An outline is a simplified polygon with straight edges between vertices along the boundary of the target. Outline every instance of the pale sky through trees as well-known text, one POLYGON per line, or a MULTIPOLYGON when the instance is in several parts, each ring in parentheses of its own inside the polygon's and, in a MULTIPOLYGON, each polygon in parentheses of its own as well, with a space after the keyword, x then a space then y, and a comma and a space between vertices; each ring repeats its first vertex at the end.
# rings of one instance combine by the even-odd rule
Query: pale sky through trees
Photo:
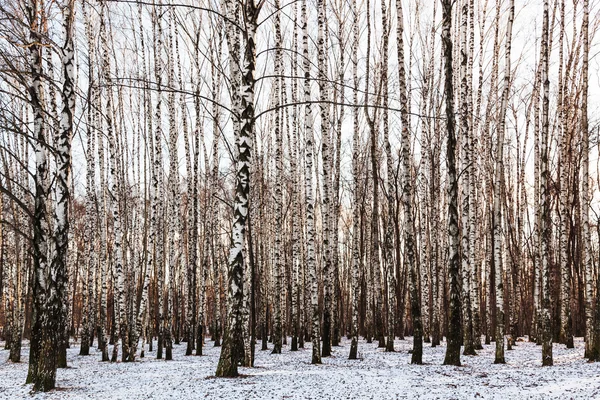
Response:
MULTIPOLYGON (((513 33, 513 51, 514 85, 517 91, 514 105, 520 114, 524 108, 518 99, 530 91, 536 63, 539 58, 536 48, 539 44, 540 15, 541 0, 530 0, 516 5, 513 33)), ((133 78, 136 66, 128 63, 133 57, 134 47, 130 23, 130 5, 117 5, 119 1, 111 2, 111 11, 115 10, 112 18, 123 20, 113 38, 115 43, 114 52, 122 60, 119 74, 125 82, 133 78), (122 70, 129 66, 130 74, 122 70)), ((269 109, 269 99, 273 61, 273 52, 265 51, 273 46, 272 22, 266 19, 258 33, 266 40, 259 42, 257 62, 258 93, 261 100, 257 100, 257 111, 269 109)), ((589 105, 593 110, 600 102, 600 62, 598 56, 598 35, 593 34, 590 49, 590 80, 589 105)), ((76 136, 75 141, 84 141, 73 147, 75 187, 77 195, 84 194, 83 179, 76 179, 85 175, 84 138, 76 136)), ((414 83, 411 92, 412 113, 411 122, 415 127, 419 125, 418 106, 422 66, 414 64, 411 77, 414 83)), ((351 138, 351 121, 346 118, 344 122, 342 167, 344 176, 349 174, 351 138)), ((183 51, 182 58, 185 85, 189 94, 186 100, 189 111, 193 112, 192 88, 191 83, 194 74, 191 70, 190 55, 183 51)), ((185 39, 181 46, 191 52, 189 31, 194 31, 195 26, 192 18, 185 18, 192 10, 182 8, 177 15, 183 20, 185 28, 180 30, 185 39)), ((420 12, 422 36, 431 26, 432 5, 421 1, 420 12)), ((282 14, 282 28, 285 46, 289 49, 291 43, 291 27, 293 22, 287 12, 282 14)), ((415 28, 415 3, 409 0, 405 19, 410 27, 405 34, 408 41, 415 28)), ((393 128, 391 138, 397 146, 399 142, 399 112, 390 112, 390 120, 393 128)), ((556 93, 557 52, 553 51, 550 65, 551 91, 556 93)), ((569 46, 572 39, 572 4, 567 2, 566 27, 565 32, 569 46)), ((390 76, 390 107, 397 109, 397 77, 390 76)), ((78 63, 79 89, 83 90, 87 84, 86 72, 82 70, 87 62, 82 57, 78 63)), ((529 142, 527 160, 527 176, 531 186, 533 167, 532 144, 529 142)), ((201 31, 207 39, 212 37, 213 22, 206 22, 207 17, 203 14, 201 31)), ((413 35, 413 55, 418 59, 421 45, 418 35, 413 35)), ((493 20, 493 8, 490 2, 486 20, 486 31, 490 31, 493 20)), ((222 160, 224 169, 231 161, 226 145, 222 145, 222 160)), ((333 56, 331 60, 330 75, 337 64, 339 48, 332 46, 333 56)), ((359 59, 364 59, 365 48, 364 27, 361 31, 362 44, 359 49, 359 59)), ((515 129, 514 115, 509 112, 507 124, 509 133, 515 129)), ((263 114, 258 123, 258 131, 265 130, 268 114, 263 114)), ((485 72, 484 79, 488 85, 491 65, 489 58, 484 65, 485 72)), ((391 18, 390 42, 395 42, 395 18, 391 18)), ((485 56, 490 57, 493 43, 489 38, 484 48, 485 56)), ((590 15, 597 15, 598 1, 590 1, 590 15)), ((228 90, 224 85, 221 89, 224 106, 228 104, 228 90)), ((414 148, 416 163, 419 157, 419 139, 415 137, 414 148)), ((592 151, 590 161, 595 165, 598 160, 597 146, 592 151)), ((393 51, 390 55, 390 70, 395 70, 396 56, 393 51)), ((203 57, 198 61, 204 70, 209 67, 210 61, 203 57)), ((180 173, 185 176, 184 156, 180 156, 180 173)), ((374 4, 374 18, 380 15, 380 3, 374 4)), ((373 35, 378 38, 381 34, 380 27, 375 26, 373 35)), ((359 75, 364 74, 364 66, 359 60, 359 75)), ((205 133, 207 141, 211 141, 211 132, 208 128, 205 133)), ((524 123, 523 116, 519 115, 519 126, 522 130, 524 123)), ((438 36, 440 17, 438 9, 436 29, 438 36)), ((283 3, 283 10, 289 10, 293 4, 283 3)), ((476 41, 480 33, 478 23, 475 27, 476 41)), ((284 51, 284 58, 289 59, 291 51, 284 51)), ((591 18, 592 28, 600 20, 591 18)), ((577 21, 581 21, 581 7, 579 7, 577 21)), ((349 91, 346 91, 346 102, 350 103, 349 91)), ((346 74, 348 77, 350 65, 346 62, 346 74)), ((182 154, 183 144, 179 142, 179 153, 182 154)), ((593 197, 600 201, 600 192, 593 197)), ((263 11, 265 16, 272 13, 272 8, 270 12, 263 11)), ((135 114, 129 114, 127 118, 134 118, 135 114)), ((347 11, 346 18, 349 22, 350 15, 347 11)), ((591 127, 595 126, 592 115, 591 127)), ((349 47, 345 52, 349 56, 349 47)), ((148 39, 145 46, 150 46, 148 39)), ((316 124, 320 123, 317 115, 316 124)), ((148 18, 145 23, 151 24, 148 18)), ((477 74, 474 79, 477 85, 477 74)), ((476 64, 478 55, 476 51, 476 64)))

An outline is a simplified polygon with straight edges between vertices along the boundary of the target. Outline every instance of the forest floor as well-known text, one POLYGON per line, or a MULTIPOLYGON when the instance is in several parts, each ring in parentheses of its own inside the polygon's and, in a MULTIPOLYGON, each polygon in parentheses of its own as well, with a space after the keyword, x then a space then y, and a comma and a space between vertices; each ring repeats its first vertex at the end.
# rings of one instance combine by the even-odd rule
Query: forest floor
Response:
POLYGON ((311 343, 299 351, 291 353, 286 345, 281 355, 273 355, 268 351, 257 350, 255 368, 241 368, 242 378, 218 379, 213 377, 221 350, 207 340, 204 357, 185 356, 185 343, 174 346, 174 361, 155 360, 155 352, 146 352, 146 357, 132 363, 101 363, 99 351, 91 356, 78 356, 79 346, 76 342, 68 351, 68 367, 57 372, 57 390, 47 393, 31 394, 31 385, 24 384, 27 375, 28 343, 24 344, 21 364, 7 362, 8 352, 0 341, 0 399, 108 399, 113 400, 164 399, 372 399, 600 399, 600 363, 587 363, 583 358, 584 343, 581 338, 575 339, 575 349, 566 349, 564 345, 554 344, 554 367, 541 367, 541 347, 529 342, 519 342, 513 351, 506 351, 506 365, 494 365, 494 345, 484 345, 478 356, 461 356, 462 367, 442 366, 446 342, 434 349, 425 343, 423 359, 425 365, 411 365, 409 351, 412 346, 412 337, 405 340, 396 340, 394 353, 386 353, 374 343, 359 342, 359 360, 348 360, 349 342, 344 339, 340 347, 334 347, 332 357, 324 358, 322 365, 311 365, 311 343))

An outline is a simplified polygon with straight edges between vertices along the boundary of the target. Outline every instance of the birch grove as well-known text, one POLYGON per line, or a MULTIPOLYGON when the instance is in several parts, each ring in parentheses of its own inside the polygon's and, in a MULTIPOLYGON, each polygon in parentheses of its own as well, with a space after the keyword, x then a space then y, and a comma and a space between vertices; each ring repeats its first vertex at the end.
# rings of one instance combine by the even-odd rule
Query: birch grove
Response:
POLYGON ((506 364, 510 351, 526 340, 538 343, 541 365, 552 366, 557 348, 573 348, 577 337, 585 337, 585 359, 600 362, 600 225, 597 94, 598 3, 588 1, 412 0, 290 2, 255 0, 204 2, 161 0, 0 0, 0 334, 12 362, 19 363, 23 346, 29 346, 27 382, 37 391, 53 390, 61 368, 68 367, 67 348, 76 345, 80 356, 107 362, 131 362, 150 355, 170 363, 177 346, 184 345, 186 356, 202 356, 207 345, 219 348, 216 377, 234 377, 254 365, 256 349, 269 350, 274 360, 287 351, 296 351, 313 364, 327 364, 341 352, 351 360, 361 359, 358 342, 400 353, 397 339, 409 339, 411 364, 423 364, 424 347, 446 344, 444 364, 457 366, 490 346, 495 352, 493 363, 506 364))

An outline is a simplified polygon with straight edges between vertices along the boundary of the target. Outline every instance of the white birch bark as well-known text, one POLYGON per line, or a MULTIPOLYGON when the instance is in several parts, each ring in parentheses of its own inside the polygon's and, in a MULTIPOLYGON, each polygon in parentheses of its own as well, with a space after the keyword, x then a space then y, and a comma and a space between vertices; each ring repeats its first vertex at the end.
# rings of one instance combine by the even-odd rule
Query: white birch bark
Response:
POLYGON ((304 110, 305 132, 305 191, 306 213, 306 263, 310 288, 311 322, 312 352, 312 364, 321 364, 320 338, 320 317, 318 303, 318 286, 317 267, 315 253, 315 224, 313 176, 314 139, 312 110, 311 103, 310 76, 310 62, 309 58, 307 8, 306 0, 302 0, 301 7, 302 46, 304 81, 304 99, 305 105, 304 110))
POLYGON ((39 24, 39 4, 37 0, 30 0, 26 5, 26 12, 30 30, 29 39, 30 41, 28 59, 31 76, 29 90, 29 102, 32 108, 33 116, 33 147, 35 155, 33 235, 33 259, 34 267, 33 290, 33 315, 28 377, 26 383, 34 383, 34 391, 45 391, 54 388, 56 372, 55 360, 49 360, 44 364, 42 357, 55 357, 54 348, 56 344, 47 330, 52 328, 59 329, 57 325, 49 326, 50 321, 45 310, 45 305, 50 287, 50 283, 47 276, 48 268, 49 227, 47 205, 49 194, 48 182, 49 168, 47 149, 46 126, 44 106, 44 89, 42 85, 43 70, 42 51, 42 29, 39 24), (51 354, 44 354, 43 349, 49 350, 51 354))
POLYGON ((448 344, 444 361, 444 365, 461 365, 460 360, 460 283, 458 209, 458 191, 455 154, 456 148, 453 78, 452 62, 453 54, 453 45, 451 37, 452 15, 452 4, 450 0, 442 0, 442 36, 444 67, 444 82, 446 125, 448 134, 446 156, 447 171, 448 236, 449 247, 448 264, 448 270, 450 290, 450 309, 448 333, 448 344))
POLYGON ((422 364, 422 346, 423 334, 421 318, 421 301, 419 275, 416 264, 414 227, 412 205, 412 178, 411 173, 412 159, 410 147, 409 94, 407 87, 407 80, 404 62, 404 27, 402 3, 397 0, 397 50, 399 62, 398 67, 400 90, 400 113, 402 125, 401 142, 401 150, 402 198, 405 225, 404 230, 404 248, 409 276, 409 286, 414 335, 413 348, 411 363, 416 364, 422 364))
POLYGON ((358 355, 359 282, 360 253, 359 249, 360 223, 359 190, 360 185, 359 178, 359 136, 358 81, 358 56, 359 34, 359 18, 356 0, 352 1, 353 20, 352 29, 353 33, 352 46, 352 71, 354 87, 353 92, 353 141, 352 160, 353 182, 353 204, 352 255, 351 278, 351 289, 352 293, 351 306, 351 343, 349 359, 357 359, 358 355))
POLYGON ((542 287, 542 366, 549 366, 553 364, 551 323, 550 316, 550 250, 550 217, 549 169, 548 163, 549 109, 549 88, 550 84, 548 75, 550 46, 549 41, 549 0, 544 0, 541 48, 542 74, 542 94, 541 149, 540 172, 541 217, 540 221, 541 263, 542 269, 541 273, 542 287))
POLYGON ((462 278, 463 326, 463 333, 464 355, 476 355, 474 347, 471 300, 471 284, 470 233, 471 227, 469 217, 470 213, 471 175, 472 168, 471 163, 470 121, 468 59, 468 19, 469 9, 467 1, 463 1, 461 12, 460 39, 460 95, 461 103, 460 110, 459 141, 461 145, 460 162, 461 166, 460 181, 460 195, 462 203, 461 218, 461 270, 462 278))
POLYGON ((581 171, 581 199, 582 209, 581 213, 582 223, 583 263, 585 274, 585 318, 586 322, 585 341, 585 357, 594 361, 600 361, 600 338, 595 330, 593 325, 594 317, 593 309, 594 305, 593 286, 593 262, 591 240, 589 221, 590 198, 589 179, 589 149, 590 145, 588 125, 588 101, 589 79, 589 0, 584 0, 582 33, 583 45, 583 56, 582 71, 583 81, 581 115, 582 147, 581 171))
POLYGON ((502 211, 501 198, 503 193, 504 181, 504 154, 505 122, 508 99, 511 81, 511 49, 512 29, 514 17, 514 0, 509 3, 509 13, 507 27, 507 36, 505 46, 504 84, 500 106, 498 136, 497 136, 495 160, 495 174, 493 190, 493 216, 494 226, 493 230, 494 240, 494 260, 496 292, 496 331, 495 335, 496 343, 495 363, 505 363, 504 354, 504 293, 503 246, 502 211))
MULTIPOLYGON (((229 255, 228 282, 228 311, 227 326, 216 376, 237 376, 237 362, 243 361, 244 357, 242 317, 243 299, 244 251, 248 208, 252 145, 254 130, 254 97, 256 50, 255 36, 258 26, 258 17, 262 3, 256 5, 253 0, 249 0, 244 4, 243 11, 246 22, 246 26, 243 61, 241 70, 240 93, 240 107, 236 111, 240 120, 240 130, 236 132, 236 148, 235 155, 236 179, 236 190, 234 204, 234 216, 231 245, 229 255)), ((235 53, 236 49, 230 49, 230 53, 235 53)))
POLYGON ((283 217, 283 193, 282 189, 283 161, 283 144, 281 126, 281 116, 282 112, 279 108, 281 104, 281 68, 283 55, 281 47, 282 43, 281 32, 281 16, 279 0, 275 0, 275 63, 274 67, 275 81, 273 85, 275 106, 274 126, 275 148, 275 225, 274 252, 274 285, 273 300, 274 322, 273 326, 272 339, 274 347, 271 354, 280 354, 282 345, 282 302, 284 258, 282 240, 282 228, 284 224, 283 217))
MULTIPOLYGON (((84 235, 84 240, 87 245, 87 251, 89 255, 89 259, 87 263, 87 281, 84 286, 83 293, 82 327, 80 355, 89 355, 89 348, 92 344, 90 340, 92 336, 92 331, 94 327, 93 320, 94 311, 93 280, 94 273, 97 267, 97 259, 95 246, 96 242, 95 238, 96 232, 94 228, 98 217, 96 209, 96 189, 95 185, 96 177, 95 150, 96 134, 94 124, 94 114, 90 107, 86 113, 86 118, 88 126, 87 133, 86 166, 86 223, 84 235)), ((94 64, 96 61, 92 30, 90 18, 87 9, 87 1, 83 1, 82 8, 86 30, 86 36, 88 48, 88 77, 95 77, 94 64)), ((90 81, 88 92, 89 99, 94 99, 94 91, 97 90, 90 81)))

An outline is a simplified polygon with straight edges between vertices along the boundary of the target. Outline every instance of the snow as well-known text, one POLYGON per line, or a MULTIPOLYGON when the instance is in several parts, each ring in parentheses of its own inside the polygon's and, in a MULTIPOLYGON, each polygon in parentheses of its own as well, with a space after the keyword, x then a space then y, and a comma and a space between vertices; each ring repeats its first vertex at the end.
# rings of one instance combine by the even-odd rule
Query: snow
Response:
POLYGON ((554 344, 554 367, 541 367, 541 347, 529 342, 519 342, 514 350, 506 352, 507 365, 494 365, 494 344, 485 346, 478 356, 461 356, 463 367, 441 366, 445 350, 445 343, 434 349, 425 344, 423 358, 425 365, 411 365, 408 351, 412 346, 412 337, 407 340, 396 340, 396 353, 386 353, 376 347, 376 342, 368 344, 363 340, 359 341, 359 360, 347 360, 351 341, 344 339, 341 347, 333 347, 333 357, 323 358, 323 365, 311 365, 311 344, 297 352, 289 352, 289 346, 284 346, 282 354, 274 355, 257 347, 255 368, 240 368, 241 378, 213 378, 220 351, 208 340, 205 346, 205 357, 185 356, 186 343, 173 346, 174 361, 155 360, 155 352, 146 352, 146 358, 132 363, 100 363, 100 352, 84 357, 78 355, 79 345, 74 343, 68 351, 69 368, 57 371, 57 390, 49 393, 30 394, 31 386, 24 384, 27 373, 28 342, 23 349, 22 363, 16 365, 7 361, 8 352, 0 341, 0 399, 222 399, 489 399, 600 399, 600 363, 587 363, 583 358, 583 342, 581 338, 575 339, 575 349, 567 349, 562 345, 554 344))

